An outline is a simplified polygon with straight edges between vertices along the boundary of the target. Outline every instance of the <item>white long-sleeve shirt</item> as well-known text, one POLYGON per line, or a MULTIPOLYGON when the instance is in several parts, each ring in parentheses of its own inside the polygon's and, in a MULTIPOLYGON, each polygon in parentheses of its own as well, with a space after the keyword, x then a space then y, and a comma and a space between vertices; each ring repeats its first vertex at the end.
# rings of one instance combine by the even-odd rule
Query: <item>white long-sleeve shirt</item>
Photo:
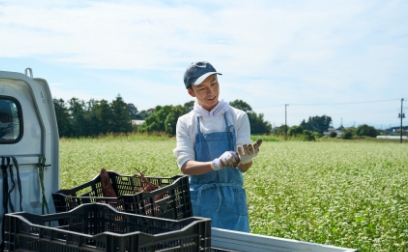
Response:
MULTIPOLYGON (((195 160, 194 146, 197 133, 197 116, 194 110, 180 117, 179 117, 176 128, 176 133, 177 145, 173 152, 177 159, 177 163, 180 169, 184 164, 184 163, 190 160, 195 160)), ((251 143, 250 134, 250 125, 248 117, 244 111, 231 107, 227 110, 227 120, 229 125, 234 125, 236 137, 236 142, 237 146, 251 143)), ((203 134, 207 134, 215 132, 226 132, 226 125, 224 117, 224 113, 214 116, 200 116, 200 129, 203 134)))

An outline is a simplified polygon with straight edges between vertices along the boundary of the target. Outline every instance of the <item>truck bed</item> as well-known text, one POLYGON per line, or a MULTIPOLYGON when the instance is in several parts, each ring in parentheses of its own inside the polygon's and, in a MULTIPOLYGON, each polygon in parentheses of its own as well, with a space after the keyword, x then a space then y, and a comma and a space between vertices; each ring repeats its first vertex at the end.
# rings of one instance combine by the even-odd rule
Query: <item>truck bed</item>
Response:
POLYGON ((294 240, 275 237, 228 230, 216 228, 212 228, 211 243, 212 252, 226 252, 228 251, 233 252, 241 251, 272 252, 270 251, 277 252, 357 252, 357 250, 332 246, 313 243, 294 240))

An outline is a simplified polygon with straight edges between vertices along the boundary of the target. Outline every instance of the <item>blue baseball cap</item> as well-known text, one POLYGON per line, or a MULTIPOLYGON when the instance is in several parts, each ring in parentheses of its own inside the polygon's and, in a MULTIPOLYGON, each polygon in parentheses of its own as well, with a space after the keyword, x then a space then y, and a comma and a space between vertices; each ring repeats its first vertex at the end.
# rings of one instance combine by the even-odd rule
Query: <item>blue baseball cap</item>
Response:
POLYGON ((192 85, 197 85, 202 83, 207 77, 211 75, 216 74, 222 75, 221 73, 217 72, 215 68, 208 62, 204 61, 200 61, 198 62, 194 62, 190 64, 186 71, 184 75, 184 81, 186 88, 188 88, 192 85))

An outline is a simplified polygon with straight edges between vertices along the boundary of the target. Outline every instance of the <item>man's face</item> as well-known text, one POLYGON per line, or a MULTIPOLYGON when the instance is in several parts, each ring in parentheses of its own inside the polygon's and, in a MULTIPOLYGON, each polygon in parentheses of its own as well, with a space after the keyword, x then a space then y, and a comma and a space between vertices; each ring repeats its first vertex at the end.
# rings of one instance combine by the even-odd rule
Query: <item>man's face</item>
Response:
POLYGON ((216 74, 213 74, 205 79, 201 84, 197 85, 193 85, 188 89, 188 93, 193 97, 196 97, 198 104, 205 109, 209 111, 211 111, 217 104, 219 100, 219 85, 216 74))

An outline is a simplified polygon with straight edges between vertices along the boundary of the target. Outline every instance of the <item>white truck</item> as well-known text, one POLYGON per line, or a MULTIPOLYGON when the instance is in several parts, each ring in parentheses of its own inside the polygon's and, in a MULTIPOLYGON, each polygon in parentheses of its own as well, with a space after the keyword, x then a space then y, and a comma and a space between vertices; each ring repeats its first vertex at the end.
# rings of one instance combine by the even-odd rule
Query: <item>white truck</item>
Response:
MULTIPOLYGON (((52 96, 47 80, 40 78, 33 78, 32 70, 28 68, 23 73, 0 71, 0 164, 2 172, 0 179, 0 187, 2 191, 0 197, 2 204, 0 208, 0 222, 3 231, 0 239, 2 243, 4 234, 3 223, 5 213, 18 212, 26 212, 43 215, 56 213, 51 193, 60 190, 59 167, 59 138, 56 117, 53 104, 52 96)), ((289 252, 311 251, 322 252, 351 252, 357 250, 262 235, 211 228, 211 251, 266 251, 289 252)))

